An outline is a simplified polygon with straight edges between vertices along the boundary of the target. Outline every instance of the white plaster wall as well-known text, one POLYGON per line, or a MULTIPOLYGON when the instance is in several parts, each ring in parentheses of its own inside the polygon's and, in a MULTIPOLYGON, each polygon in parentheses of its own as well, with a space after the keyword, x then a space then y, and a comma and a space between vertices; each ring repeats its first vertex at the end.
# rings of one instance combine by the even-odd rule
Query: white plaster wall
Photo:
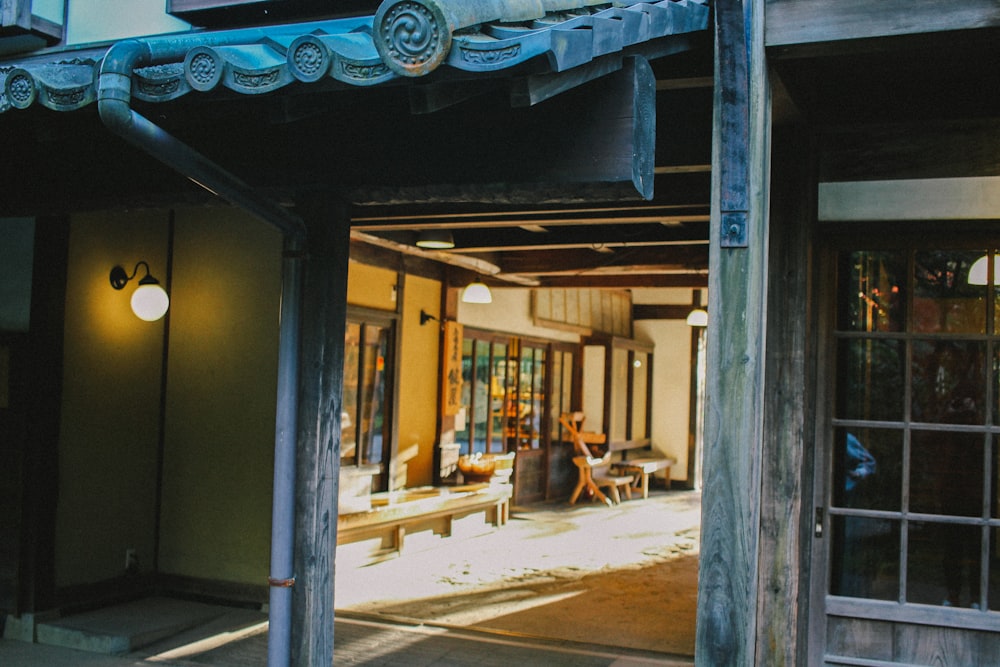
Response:
POLYGON ((527 288, 491 288, 493 302, 489 304, 470 304, 459 302, 457 319, 462 325, 502 332, 507 332, 523 336, 536 336, 560 341, 579 342, 580 338, 579 334, 560 330, 535 326, 531 314, 531 290, 527 288))
POLYGON ((65 10, 63 0, 33 0, 31 4, 31 10, 32 14, 57 24, 62 24, 65 10))
POLYGON ((190 30, 191 25, 167 14, 165 0, 68 0, 66 19, 66 45, 74 45, 117 40, 129 37, 153 35, 190 30))
MULTIPOLYGON (((653 448, 676 460, 678 464, 671 469, 671 479, 682 480, 687 479, 690 406, 691 359, 692 350, 691 329, 683 319, 675 320, 639 320, 634 323, 635 339, 651 342, 655 345, 651 419, 651 436, 653 448)), ((633 290, 633 304, 687 305, 692 303, 692 289, 657 288, 633 290)), ((701 302, 707 304, 707 294, 702 291, 701 302)))

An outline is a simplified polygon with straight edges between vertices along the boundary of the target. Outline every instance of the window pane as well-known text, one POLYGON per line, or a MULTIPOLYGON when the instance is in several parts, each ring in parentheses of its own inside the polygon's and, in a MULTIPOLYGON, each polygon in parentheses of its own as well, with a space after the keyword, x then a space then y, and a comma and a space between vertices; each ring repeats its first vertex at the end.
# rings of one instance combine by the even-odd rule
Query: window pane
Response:
POLYGON ((492 347, 493 351, 493 376, 491 380, 491 388, 492 420, 490 438, 486 451, 499 453, 506 452, 506 438, 508 427, 508 421, 511 410, 516 410, 516 406, 511 405, 513 392, 509 390, 509 380, 506 344, 493 343, 492 347))
POLYGON ((905 321, 905 300, 903 296, 906 285, 906 256, 900 252, 855 251, 841 255, 841 266, 839 292, 841 296, 838 311, 838 329, 845 331, 902 331, 905 321))
POLYGON ((534 348, 533 353, 532 380, 532 400, 530 412, 530 423, 531 445, 534 449, 540 446, 540 435, 542 431, 542 419, 544 407, 545 367, 545 350, 540 348, 534 348))
POLYGON ((840 345, 840 357, 843 361, 840 369, 841 387, 841 398, 837 416, 841 418, 888 421, 901 421, 903 417, 904 393, 904 366, 903 347, 900 341, 888 340, 841 340, 840 345))
POLYGON ((516 413, 514 422, 518 448, 537 448, 539 444, 539 437, 541 426, 542 404, 542 390, 544 378, 544 352, 538 348, 524 346, 521 350, 520 371, 516 379, 518 383, 514 397, 516 413))
POLYGON ((913 345, 912 376, 912 420, 916 422, 962 424, 983 424, 985 400, 985 343, 968 341, 915 341, 913 345))
POLYGON ((341 417, 341 459, 344 464, 356 464, 357 448, 358 386, 360 355, 361 325, 356 323, 347 323, 345 337, 345 356, 343 386, 343 401, 341 417))
POLYGON ((487 445, 491 424, 490 415, 493 410, 502 410, 503 395, 495 396, 491 389, 490 344, 483 341, 476 341, 475 346, 475 383, 476 389, 473 422, 473 446, 472 453, 483 453, 487 451, 487 445))
POLYGON ((990 455, 989 473, 990 505, 989 515, 993 518, 1000 518, 1000 440, 994 437, 991 441, 992 447, 990 455))
POLYGON ((385 372, 385 355, 387 350, 388 332, 382 327, 367 325, 363 328, 365 349, 363 355, 364 365, 360 395, 361 400, 360 413, 362 452, 362 462, 366 464, 380 463, 383 458, 384 400, 385 372))
POLYGON ((899 595, 898 579, 899 522, 882 519, 844 516, 834 516, 832 521, 833 537, 833 549, 831 565, 831 594, 885 600, 897 600, 899 595))
POLYGON ((565 353, 557 350, 553 351, 552 364, 552 395, 549 406, 549 416, 550 440, 554 442, 561 439, 561 426, 558 420, 562 412, 568 411, 568 407, 564 406, 562 401, 563 393, 563 365, 565 353))
POLYGON ((979 605, 980 558, 982 530, 977 526, 911 522, 909 530, 907 581, 907 602, 958 607, 970 607, 974 604, 979 605))
POLYGON ((985 251, 957 251, 935 250, 915 253, 914 279, 913 332, 985 333, 986 311, 986 285, 970 284, 970 269, 976 260, 984 255, 985 251))
POLYGON ((479 410, 485 412, 488 401, 479 395, 480 387, 474 383, 474 362, 473 355, 474 339, 464 338, 462 345, 462 374, 461 407, 455 418, 455 443, 461 446, 461 453, 468 453, 472 451, 470 444, 472 433, 472 425, 470 421, 479 410), (476 401, 473 402, 474 390, 476 401))
POLYGON ((996 528, 989 529, 990 549, 990 553, 988 603, 988 609, 996 611, 1000 611, 1000 529, 996 528))
POLYGON ((956 516, 983 516, 983 436, 979 434, 925 431, 914 431, 912 435, 910 485, 910 511, 917 513, 938 514, 956 516))
POLYGON ((902 431, 886 429, 855 429, 850 432, 839 428, 836 441, 844 444, 834 452, 834 479, 843 480, 834 486, 834 504, 841 507, 895 511, 901 510, 902 495, 902 431))

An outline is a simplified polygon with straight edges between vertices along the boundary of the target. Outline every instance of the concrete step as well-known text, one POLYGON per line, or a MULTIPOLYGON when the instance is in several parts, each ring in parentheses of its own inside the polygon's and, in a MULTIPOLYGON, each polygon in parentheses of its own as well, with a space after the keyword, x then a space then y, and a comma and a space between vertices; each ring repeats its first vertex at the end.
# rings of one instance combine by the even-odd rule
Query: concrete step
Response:
POLYGON ((41 644, 111 655, 131 652, 217 618, 224 613, 224 609, 212 605, 161 597, 153 597, 39 623, 36 627, 36 641, 41 644))

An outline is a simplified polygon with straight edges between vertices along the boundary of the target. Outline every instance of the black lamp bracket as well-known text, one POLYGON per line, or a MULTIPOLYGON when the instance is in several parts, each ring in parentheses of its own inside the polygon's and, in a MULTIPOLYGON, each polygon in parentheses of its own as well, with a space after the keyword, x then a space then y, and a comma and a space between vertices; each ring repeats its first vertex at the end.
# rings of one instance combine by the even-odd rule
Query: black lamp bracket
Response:
MULTIPOLYGON (((136 265, 131 275, 128 275, 125 269, 119 265, 114 266, 110 273, 110 283, 113 288, 117 290, 123 289, 129 281, 133 279, 138 271, 139 266, 144 266, 146 270, 146 277, 148 278, 150 274, 150 270, 148 264, 144 261, 139 261, 136 265)), ((140 282, 145 281, 145 277, 140 282)))

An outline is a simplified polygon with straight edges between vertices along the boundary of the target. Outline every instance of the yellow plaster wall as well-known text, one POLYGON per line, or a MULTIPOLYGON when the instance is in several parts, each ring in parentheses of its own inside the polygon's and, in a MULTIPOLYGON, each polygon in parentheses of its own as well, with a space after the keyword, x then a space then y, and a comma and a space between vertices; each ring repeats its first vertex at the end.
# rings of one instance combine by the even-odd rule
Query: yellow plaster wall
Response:
POLYGON ((348 289, 347 301, 352 305, 382 310, 392 311, 396 310, 397 290, 397 272, 387 269, 368 265, 354 261, 350 261, 349 266, 348 289))
POLYGON ((160 569, 163 573, 260 585, 266 575, 269 558, 281 262, 281 241, 279 232, 235 209, 195 209, 178 211, 175 236, 163 497, 161 521, 160 569))
POLYGON ((168 214, 162 211, 143 213, 106 213, 76 216, 71 222, 66 299, 63 395, 59 452, 59 491, 56 526, 55 579, 58 587, 104 580, 124 574, 126 549, 135 548, 141 570, 149 568, 153 560, 159 400, 164 322, 144 322, 132 315, 129 300, 136 281, 117 292, 109 284, 109 270, 118 263, 130 272, 139 260, 147 261, 154 276, 165 281, 168 214))
POLYGON ((420 309, 440 319, 441 282, 408 274, 405 282, 402 328, 399 386, 399 450, 396 479, 410 487, 428 485, 433 482, 433 460, 437 422, 437 410, 440 326, 438 321, 428 321, 425 325, 420 324, 420 309))

